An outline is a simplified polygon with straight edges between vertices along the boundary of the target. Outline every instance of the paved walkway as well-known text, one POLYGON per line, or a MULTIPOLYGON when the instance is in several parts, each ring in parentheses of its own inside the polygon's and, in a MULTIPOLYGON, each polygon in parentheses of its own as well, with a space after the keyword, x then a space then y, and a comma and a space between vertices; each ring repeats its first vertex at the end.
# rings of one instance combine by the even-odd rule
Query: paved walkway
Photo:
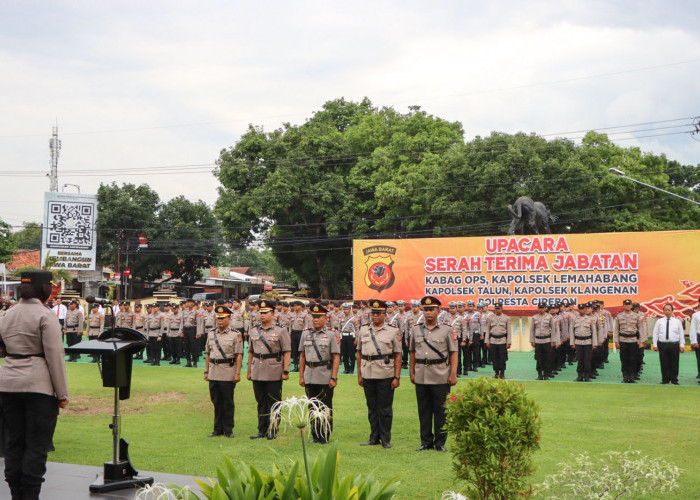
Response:
MULTIPOLYGON (((102 494, 89 493, 89 485, 96 480, 97 475, 102 473, 102 467, 58 463, 49 462, 41 495, 42 500, 72 500, 95 499, 134 499, 137 489, 125 489, 102 494)), ((189 476, 155 472, 139 471, 140 476, 153 477, 156 483, 163 483, 170 482, 183 486, 187 485, 195 487, 195 491, 199 491, 193 476, 189 476)), ((3 480, 0 484, 0 499, 10 499, 10 493, 7 483, 3 480)), ((0 471, 4 471, 4 459, 0 458, 0 471)))

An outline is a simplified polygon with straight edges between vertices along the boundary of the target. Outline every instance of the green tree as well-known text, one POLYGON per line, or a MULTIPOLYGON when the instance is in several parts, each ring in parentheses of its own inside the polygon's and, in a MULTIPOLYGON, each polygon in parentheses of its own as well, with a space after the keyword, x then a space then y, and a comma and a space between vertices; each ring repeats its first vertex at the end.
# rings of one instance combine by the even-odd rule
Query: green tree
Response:
POLYGON ((40 223, 32 222, 23 222, 23 228, 13 233, 12 237, 18 249, 32 250, 41 248, 41 236, 42 226, 40 223))
POLYGON ((405 197, 394 185, 405 175, 412 175, 417 183, 440 166, 430 148, 439 151, 463 141, 460 124, 446 122, 413 108, 406 115, 389 108, 376 109, 367 98, 358 103, 340 99, 328 102, 303 125, 284 124, 283 128, 267 133, 260 127, 251 127, 235 146, 220 153, 217 176, 222 184, 215 210, 228 234, 240 245, 247 244, 263 236, 282 266, 291 269, 325 298, 350 291, 351 241, 356 235, 377 231, 395 233, 401 226, 396 220, 406 207, 396 205, 397 200, 406 203, 405 197))
POLYGON ((155 238, 149 241, 149 249, 160 255, 160 264, 173 272, 173 277, 181 279, 182 284, 188 286, 192 285, 202 277, 201 269, 215 265, 221 252, 221 243, 219 223, 211 210, 203 201, 191 202, 180 196, 172 199, 163 205, 158 215, 158 227, 155 238))
POLYGON ((0 263, 9 262, 17 249, 15 242, 11 236, 11 226, 0 219, 0 263))

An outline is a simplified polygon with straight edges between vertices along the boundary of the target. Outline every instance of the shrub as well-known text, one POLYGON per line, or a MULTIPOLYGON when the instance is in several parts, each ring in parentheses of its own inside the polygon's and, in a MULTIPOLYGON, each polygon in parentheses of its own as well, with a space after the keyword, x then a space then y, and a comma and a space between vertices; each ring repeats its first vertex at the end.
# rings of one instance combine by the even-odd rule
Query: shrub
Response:
POLYGON ((533 471, 532 455, 539 447, 540 423, 537 404, 525 394, 522 386, 507 381, 482 377, 468 382, 449 397, 446 403, 447 422, 446 429, 455 442, 450 448, 453 454, 453 469, 458 479, 467 483, 467 496, 472 499, 508 499, 530 493, 524 491, 526 477, 533 471))
POLYGON ((572 460, 558 465, 559 472, 548 476, 536 489, 536 495, 546 498, 567 499, 616 499, 626 495, 640 496, 645 495, 661 496, 661 493, 669 492, 677 488, 680 470, 677 466, 659 459, 644 456, 638 451, 623 452, 609 451, 595 461, 586 454, 577 455, 572 460))

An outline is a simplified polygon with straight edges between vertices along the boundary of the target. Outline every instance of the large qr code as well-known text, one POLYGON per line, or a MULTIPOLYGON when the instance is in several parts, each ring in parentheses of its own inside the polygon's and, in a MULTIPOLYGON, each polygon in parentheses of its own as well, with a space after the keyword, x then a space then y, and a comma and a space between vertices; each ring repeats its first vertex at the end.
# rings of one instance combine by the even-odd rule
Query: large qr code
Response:
POLYGON ((91 249, 94 241, 94 204, 88 203, 49 202, 47 241, 47 248, 80 249, 91 249))

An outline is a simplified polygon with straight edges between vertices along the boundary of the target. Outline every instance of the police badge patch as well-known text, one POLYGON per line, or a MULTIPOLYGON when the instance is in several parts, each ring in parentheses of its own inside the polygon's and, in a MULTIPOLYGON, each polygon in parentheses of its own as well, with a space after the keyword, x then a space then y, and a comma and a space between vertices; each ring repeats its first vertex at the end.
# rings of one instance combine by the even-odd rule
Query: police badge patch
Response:
POLYGON ((396 248, 388 246, 382 245, 378 246, 369 247, 363 250, 363 254, 368 257, 365 261, 367 269, 364 280, 366 286, 378 292, 388 289, 395 283, 395 275, 393 271, 393 267, 394 261, 392 257, 396 252, 396 248))

